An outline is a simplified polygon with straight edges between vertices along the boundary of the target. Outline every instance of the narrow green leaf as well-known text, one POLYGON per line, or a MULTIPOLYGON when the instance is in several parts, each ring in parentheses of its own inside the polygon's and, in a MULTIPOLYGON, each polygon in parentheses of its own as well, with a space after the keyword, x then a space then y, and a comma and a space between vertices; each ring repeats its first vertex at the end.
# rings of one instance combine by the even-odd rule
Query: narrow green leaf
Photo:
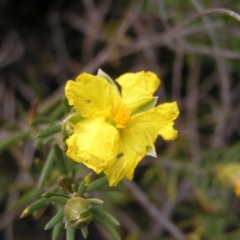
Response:
POLYGON ((98 216, 104 219, 110 223, 114 224, 115 225, 120 225, 117 219, 110 214, 103 210, 95 207, 93 205, 91 209, 91 210, 93 214, 98 216))
POLYGON ((43 168, 44 164, 39 158, 35 158, 34 161, 34 165, 38 171, 39 172, 41 172, 43 168))
POLYGON ((90 181, 91 173, 87 175, 81 182, 78 188, 77 193, 78 196, 82 196, 86 189, 87 189, 88 183, 90 181))
POLYGON ((78 196, 82 196, 85 191, 87 187, 85 184, 84 179, 80 182, 77 192, 77 193, 78 196))
POLYGON ((60 118, 63 114, 64 110, 62 102, 61 102, 56 106, 54 108, 52 112, 51 110, 50 119, 52 120, 56 120, 60 118))
POLYGON ((37 198, 41 196, 42 191, 38 189, 31 189, 29 190, 22 195, 16 202, 8 206, 8 210, 13 210, 27 202, 33 198, 37 198))
POLYGON ((46 137, 54 134, 61 131, 61 125, 55 125, 51 126, 48 128, 41 131, 41 132, 36 136, 40 138, 42 137, 46 137))
POLYGON ((49 145, 47 144, 51 145, 51 143, 52 143, 54 139, 54 135, 52 135, 42 138, 36 138, 35 141, 35 147, 36 149, 40 149, 42 146, 43 145, 49 145))
POLYGON ((55 225, 61 221, 63 221, 64 213, 63 215, 64 210, 62 209, 60 210, 59 210, 55 216, 46 224, 45 229, 46 230, 53 228, 55 225))
POLYGON ((18 131, 20 132, 14 133, 8 138, 0 142, 0 153, 4 150, 11 146, 17 142, 24 139, 28 137, 30 133, 25 131, 18 131))
POLYGON ((54 162, 54 156, 55 158, 54 150, 52 147, 49 153, 45 163, 43 169, 39 178, 38 187, 41 188, 42 188, 46 180, 49 176, 51 171, 52 171, 52 167, 54 162))
POLYGON ((60 192, 49 191, 51 192, 46 192, 42 194, 42 197, 50 198, 51 197, 58 196, 68 198, 70 197, 65 194, 60 192))
POLYGON ((78 190, 79 185, 74 183, 72 185, 71 183, 71 188, 74 193, 76 193, 78 190))
POLYGON ((49 117, 39 116, 35 118, 31 121, 31 125, 36 126, 37 125, 51 123, 52 121, 49 117))
POLYGON ((84 238, 87 238, 88 232, 89 234, 88 230, 88 226, 84 226, 86 227, 81 227, 81 232, 84 238))
POLYGON ((54 149, 56 157, 56 162, 59 170, 61 174, 66 175, 67 175, 67 167, 66 167, 64 159, 62 150, 60 149, 58 145, 54 145, 54 149))
POLYGON ((37 210, 32 213, 32 216, 34 220, 38 220, 44 213, 46 211, 46 207, 42 207, 44 208, 41 208, 37 210))
POLYGON ((58 222, 53 228, 52 233, 52 240, 57 240, 60 234, 62 228, 63 222, 62 221, 58 222))
POLYGON ((69 226, 66 231, 66 240, 74 240, 75 238, 75 229, 73 227, 69 226))
POLYGON ((121 240, 121 238, 115 228, 107 221, 105 219, 94 214, 93 217, 95 221, 96 221, 102 226, 106 229, 113 238, 115 240, 121 240))
POLYGON ((92 205, 98 205, 103 204, 104 201, 101 200, 96 198, 86 198, 87 201, 92 205))
POLYGON ((86 192, 90 192, 98 189, 104 186, 108 183, 108 181, 106 177, 101 177, 103 178, 100 178, 94 181, 89 184, 86 190, 86 192))
POLYGON ((64 197, 60 196, 54 196, 50 198, 53 203, 57 203, 65 205, 69 199, 69 198, 64 197))
POLYGON ((42 198, 36 201, 26 208, 25 209, 22 214, 20 218, 21 218, 25 217, 29 215, 35 211, 39 210, 40 209, 49 205, 50 203, 50 202, 48 198, 42 198))

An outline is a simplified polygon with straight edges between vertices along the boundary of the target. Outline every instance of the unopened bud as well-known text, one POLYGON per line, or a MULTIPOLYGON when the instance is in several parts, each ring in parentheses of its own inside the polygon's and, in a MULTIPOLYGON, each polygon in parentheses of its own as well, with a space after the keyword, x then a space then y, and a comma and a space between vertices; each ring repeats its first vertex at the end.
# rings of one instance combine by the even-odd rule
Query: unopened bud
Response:
POLYGON ((67 201, 67 204, 65 205, 64 214, 66 220, 75 228, 82 228, 88 226, 88 224, 92 221, 92 217, 91 206, 89 202, 84 198, 80 197, 73 197, 67 201))

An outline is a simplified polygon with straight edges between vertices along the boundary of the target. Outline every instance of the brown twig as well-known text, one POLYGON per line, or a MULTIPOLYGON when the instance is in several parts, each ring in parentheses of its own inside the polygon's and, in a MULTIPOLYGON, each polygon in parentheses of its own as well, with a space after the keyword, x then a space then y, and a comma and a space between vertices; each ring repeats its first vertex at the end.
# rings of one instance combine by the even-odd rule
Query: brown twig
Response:
POLYGON ((61 27, 60 23, 61 23, 59 15, 60 14, 56 11, 49 14, 48 17, 49 24, 51 28, 52 39, 54 48, 56 53, 56 57, 58 65, 58 70, 59 74, 57 74, 57 76, 60 82, 65 82, 70 76, 72 72, 71 70, 72 68, 71 62, 66 45, 64 38, 64 34, 61 27))
POLYGON ((144 192, 139 188, 139 186, 132 181, 126 181, 128 180, 124 181, 125 186, 129 189, 134 197, 135 197, 136 201, 138 201, 150 216, 158 222, 177 240, 182 240, 186 239, 183 233, 158 209, 153 205, 146 196, 144 192))
POLYGON ((194 162, 199 162, 201 158, 200 140, 199 139, 197 116, 197 107, 198 96, 199 94, 197 90, 198 90, 199 81, 201 66, 201 58, 194 56, 192 58, 192 64, 190 64, 189 69, 189 74, 187 88, 187 93, 188 93, 186 97, 185 102, 186 105, 188 110, 186 114, 187 114, 188 127, 190 143, 190 147, 194 162))
POLYGON ((151 46, 157 46, 162 43, 166 41, 171 40, 177 36, 182 30, 183 29, 192 22, 197 19, 204 16, 218 14, 223 14, 228 15, 234 18, 238 21, 240 22, 240 15, 233 11, 226 9, 209 9, 211 10, 206 10, 203 12, 195 14, 184 21, 164 32, 154 37, 149 41, 147 40, 143 40, 122 51, 121 56, 126 56, 140 51, 151 46))
MULTIPOLYGON (((217 64, 217 68, 219 73, 218 76, 220 80, 221 86, 220 91, 220 95, 223 109, 222 120, 219 120, 215 132, 213 141, 215 146, 223 146, 225 141, 228 139, 224 138, 226 124, 231 110, 230 96, 230 81, 228 72, 223 58, 222 57, 218 57, 216 56, 219 51, 220 53, 220 47, 219 42, 216 36, 212 27, 211 21, 208 16, 203 16, 202 18, 207 30, 208 34, 213 46, 213 48, 215 60, 217 64)), ((200 13, 204 11, 204 10, 200 3, 194 0, 191 0, 191 1, 195 7, 200 13)))

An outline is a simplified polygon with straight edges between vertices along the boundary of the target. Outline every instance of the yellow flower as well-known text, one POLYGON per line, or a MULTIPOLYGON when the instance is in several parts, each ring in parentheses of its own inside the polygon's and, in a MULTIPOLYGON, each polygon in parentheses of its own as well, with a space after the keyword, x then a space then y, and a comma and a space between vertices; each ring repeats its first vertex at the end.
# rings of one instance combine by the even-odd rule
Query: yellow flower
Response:
POLYGON ((86 73, 80 74, 75 81, 69 80, 66 85, 65 89, 65 93, 69 103, 75 110, 79 116, 79 121, 75 121, 73 125, 73 133, 67 140, 68 149, 67 154, 71 159, 84 164, 98 173, 102 171, 106 174, 110 186, 115 186, 121 179, 126 178, 132 180, 135 168, 141 159, 147 154, 152 155, 156 155, 154 145, 157 136, 160 135, 166 140, 174 140, 177 136, 177 132, 173 127, 173 121, 177 118, 179 111, 176 102, 162 104, 154 107, 158 98, 152 96, 161 82, 154 73, 150 72, 127 73, 116 79, 117 84, 120 85, 121 90, 120 92, 115 82, 106 74, 99 69, 98 75, 94 76, 86 73))

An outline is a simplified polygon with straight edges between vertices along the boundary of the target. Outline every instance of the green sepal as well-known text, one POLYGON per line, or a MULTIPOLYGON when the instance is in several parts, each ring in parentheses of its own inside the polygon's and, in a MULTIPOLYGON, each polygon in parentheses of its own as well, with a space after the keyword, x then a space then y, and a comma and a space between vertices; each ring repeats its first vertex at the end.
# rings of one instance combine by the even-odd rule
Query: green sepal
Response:
POLYGON ((71 124, 76 124, 82 120, 84 119, 80 114, 76 112, 76 113, 71 114, 71 115, 64 120, 64 122, 67 122, 71 124))
POLYGON ((97 76, 98 76, 106 80, 111 84, 115 86, 117 88, 118 88, 116 84, 110 76, 100 69, 98 69, 97 76))
POLYGON ((145 112, 155 107, 156 103, 157 103, 158 97, 153 97, 152 99, 148 101, 144 104, 142 105, 134 111, 133 110, 132 115, 135 115, 140 113, 145 112))
POLYGON ((82 234, 84 238, 87 238, 88 232, 89 234, 88 230, 88 226, 85 226, 80 228, 82 234))
POLYGON ((117 219, 110 214, 103 210, 95 207, 93 205, 91 210, 93 214, 94 215, 98 216, 104 219, 108 222, 112 224, 117 225, 117 226, 120 225, 117 219))
POLYGON ((157 155, 156 150, 154 146, 153 147, 149 147, 147 146, 146 152, 147 151, 146 155, 151 156, 157 158, 157 155))
POLYGON ((22 213, 21 217, 19 218, 21 218, 25 217, 38 210, 51 204, 50 203, 50 202, 48 198, 42 198, 38 200, 33 203, 26 208, 24 210, 22 213))
POLYGON ((65 211, 62 209, 60 210, 59 210, 55 216, 51 218, 51 220, 46 224, 45 229, 46 230, 53 228, 53 227, 61 221, 63 220, 64 214, 63 212, 65 211))

